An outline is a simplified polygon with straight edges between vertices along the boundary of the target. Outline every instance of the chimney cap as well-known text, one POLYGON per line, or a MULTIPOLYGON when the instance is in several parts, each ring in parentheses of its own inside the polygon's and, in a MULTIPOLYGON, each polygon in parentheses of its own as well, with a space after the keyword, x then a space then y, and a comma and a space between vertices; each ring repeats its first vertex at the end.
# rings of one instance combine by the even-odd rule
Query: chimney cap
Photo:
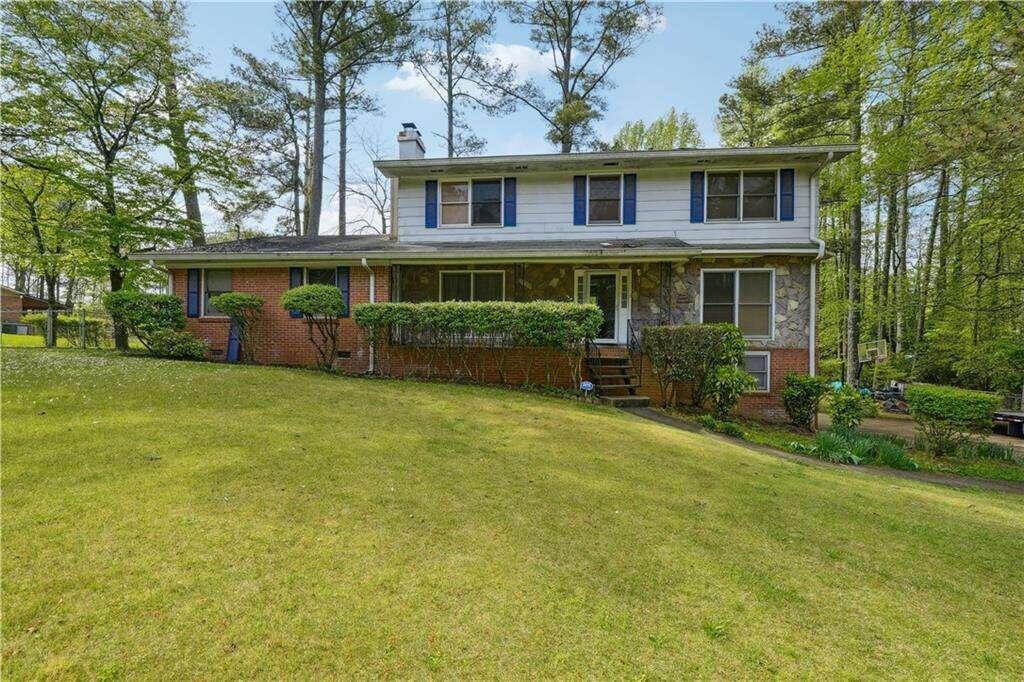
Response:
POLYGON ((417 127, 415 123, 411 122, 406 122, 402 123, 403 128, 408 129, 417 129, 417 127))

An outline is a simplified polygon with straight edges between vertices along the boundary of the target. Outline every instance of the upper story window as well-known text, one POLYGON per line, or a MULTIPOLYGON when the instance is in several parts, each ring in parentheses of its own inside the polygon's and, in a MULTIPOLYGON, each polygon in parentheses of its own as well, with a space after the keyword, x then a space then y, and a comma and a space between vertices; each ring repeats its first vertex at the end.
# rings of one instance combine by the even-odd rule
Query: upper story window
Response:
POLYGON ((504 301, 504 271, 441 271, 440 276, 440 301, 504 301))
POLYGON ((737 325, 746 337, 768 338, 772 337, 773 323, 772 303, 773 299, 773 271, 765 269, 744 270, 702 270, 702 323, 731 323, 737 325))
POLYGON ((203 310, 202 314, 204 317, 217 316, 224 316, 224 313, 210 303, 210 299, 215 296, 231 291, 232 281, 232 274, 230 269, 205 269, 203 272, 203 310))
POLYGON ((500 226, 502 222, 502 179, 494 179, 448 182, 440 182, 440 222, 442 226, 500 226))
POLYGON ((588 224, 617 224, 621 223, 622 191, 622 175, 597 175, 588 177, 588 224))
POLYGON ((740 221, 763 220, 774 220, 776 216, 777 175, 775 171, 735 171, 731 172, 707 172, 707 220, 731 220, 740 221))

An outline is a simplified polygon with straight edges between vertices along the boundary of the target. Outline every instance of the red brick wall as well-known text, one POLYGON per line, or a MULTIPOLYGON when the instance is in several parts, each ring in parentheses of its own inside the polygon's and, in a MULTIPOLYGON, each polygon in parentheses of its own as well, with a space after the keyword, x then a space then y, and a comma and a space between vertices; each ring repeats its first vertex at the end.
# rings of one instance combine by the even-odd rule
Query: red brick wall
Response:
MULTIPOLYGON (((288 267, 273 268, 235 268, 232 272, 232 290, 257 294, 265 299, 262 316, 255 329, 257 362, 267 364, 315 365, 318 355, 309 340, 305 320, 291 317, 280 305, 280 297, 289 287, 288 267)), ((469 373, 461 363, 468 363, 475 377, 482 376, 488 383, 500 383, 500 377, 492 355, 485 349, 470 349, 465 360, 461 358, 446 359, 442 353, 436 353, 428 360, 425 354, 406 347, 392 347, 378 352, 377 369, 396 377, 451 376, 464 377, 469 373)), ((513 349, 507 355, 504 372, 505 383, 519 385, 525 382, 575 388, 570 366, 564 354, 540 349, 513 349)), ((785 375, 792 372, 805 373, 809 370, 807 349, 776 348, 770 350, 770 392, 763 394, 747 394, 741 398, 738 411, 746 415, 777 420, 786 418, 781 403, 781 392, 785 375)), ((339 350, 349 354, 349 358, 339 358, 336 368, 355 373, 366 372, 369 367, 369 347, 353 318, 342 319, 339 337, 339 350)), ((225 359, 229 322, 222 318, 188 318, 187 329, 210 344, 212 359, 225 359)), ((369 301, 369 275, 363 267, 353 266, 350 270, 350 305, 369 301)), ((644 361, 640 394, 649 396, 659 405, 661 397, 657 380, 650 372, 650 364, 644 361)), ((386 266, 374 267, 377 302, 389 300, 390 275, 386 266)), ((181 300, 184 310, 187 287, 187 270, 176 269, 172 271, 174 293, 181 300)), ((679 401, 686 404, 688 391, 684 389, 679 401)))
MULTIPOLYGON (((791 373, 807 373, 809 369, 809 357, 807 349, 770 349, 769 391, 765 393, 748 393, 741 397, 737 411, 743 415, 776 421, 784 421, 787 417, 781 403, 781 392, 784 386, 784 375, 791 373)), ((650 372, 650 363, 645 360, 643 364, 643 373, 640 392, 651 397, 654 403, 660 405, 663 401, 657 377, 650 372)), ((677 390, 676 400, 681 405, 688 405, 690 398, 689 386, 684 386, 677 390)), ((750 350, 763 350, 751 346, 750 350)))
MULTIPOLYGON (((232 291, 257 294, 265 300, 259 322, 253 329, 257 362, 267 364, 314 365, 318 359, 316 350, 309 340, 307 325, 302 318, 292 318, 280 304, 280 297, 289 287, 289 271, 287 267, 271 268, 232 268, 232 291)), ((340 325, 338 350, 350 356, 338 359, 336 368, 353 372, 364 372, 368 367, 368 351, 361 332, 352 317, 342 319, 340 325)), ((211 359, 225 359, 229 322, 224 318, 188 318, 186 329, 209 344, 211 359)), ((360 266, 351 266, 350 271, 350 306, 369 301, 369 273, 360 266)), ((388 300, 390 279, 387 267, 375 267, 375 300, 388 300)), ((181 301, 186 313, 187 269, 175 269, 171 271, 173 281, 173 292, 181 301)))
POLYGON ((20 295, 8 290, 4 289, 0 292, 0 316, 3 322, 20 322, 22 314, 22 299, 20 295))

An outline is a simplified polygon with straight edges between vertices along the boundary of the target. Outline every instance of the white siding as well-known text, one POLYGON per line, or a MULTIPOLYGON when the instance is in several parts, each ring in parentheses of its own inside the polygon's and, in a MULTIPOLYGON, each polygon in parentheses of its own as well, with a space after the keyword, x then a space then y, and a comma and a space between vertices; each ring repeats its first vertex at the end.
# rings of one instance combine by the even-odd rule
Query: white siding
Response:
MULTIPOLYGON (((690 171, 695 169, 638 170, 622 169, 624 173, 637 172, 637 220, 635 225, 573 226, 573 176, 583 172, 517 174, 517 226, 502 228, 424 228, 425 180, 442 178, 413 178, 400 180, 397 196, 399 239, 403 241, 476 241, 481 240, 615 238, 642 237, 676 237, 694 244, 708 243, 799 242, 809 241, 809 168, 798 168, 796 172, 794 221, 689 223, 690 171)), ((609 169, 594 169, 592 173, 610 173, 609 169)), ((458 178, 445 176, 444 181, 458 178)))

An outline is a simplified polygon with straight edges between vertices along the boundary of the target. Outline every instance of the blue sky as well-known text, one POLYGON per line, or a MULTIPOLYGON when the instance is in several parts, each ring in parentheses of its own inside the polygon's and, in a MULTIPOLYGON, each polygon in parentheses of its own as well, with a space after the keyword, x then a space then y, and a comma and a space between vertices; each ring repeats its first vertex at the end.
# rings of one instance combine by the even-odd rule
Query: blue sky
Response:
MULTIPOLYGON (((679 3, 663 3, 665 22, 636 53, 613 69, 611 77, 618 87, 607 93, 609 108, 597 128, 602 138, 609 139, 627 120, 651 120, 673 107, 688 111, 698 123, 705 146, 717 146, 719 141, 714 122, 718 97, 725 91, 726 83, 742 69, 742 61, 758 29, 765 23, 775 23, 780 15, 772 3, 679 3)), ((227 76, 233 59, 232 50, 234 46, 267 57, 274 33, 280 33, 273 3, 193 2, 189 7, 193 48, 208 60, 205 69, 209 75, 227 76)), ((351 125, 351 135, 378 140, 386 156, 397 154, 395 136, 403 121, 414 121, 424 134, 428 156, 443 155, 443 143, 430 132, 443 129, 442 107, 421 95, 409 73, 393 67, 379 67, 367 75, 366 88, 376 96, 381 112, 356 118, 351 125)), ((481 112, 469 112, 467 117, 476 134, 488 140, 487 154, 555 152, 544 136, 547 127, 533 111, 523 110, 495 119, 481 112)), ((497 25, 494 40, 504 54, 516 55, 524 69, 539 67, 536 53, 531 54, 527 32, 503 20, 497 25)), ((365 164, 369 159, 353 158, 349 165, 365 164)), ((329 132, 328 141, 337 139, 329 132)))

